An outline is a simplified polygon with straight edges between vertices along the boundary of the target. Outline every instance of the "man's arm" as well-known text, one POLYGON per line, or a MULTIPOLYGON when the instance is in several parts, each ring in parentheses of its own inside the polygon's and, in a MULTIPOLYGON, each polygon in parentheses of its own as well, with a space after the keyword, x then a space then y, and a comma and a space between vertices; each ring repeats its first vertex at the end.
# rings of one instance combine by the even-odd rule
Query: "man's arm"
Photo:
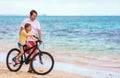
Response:
POLYGON ((20 27, 19 36, 21 32, 24 28, 22 27, 20 27))
POLYGON ((38 29, 38 35, 41 40, 42 38, 42 36, 41 29, 38 29))

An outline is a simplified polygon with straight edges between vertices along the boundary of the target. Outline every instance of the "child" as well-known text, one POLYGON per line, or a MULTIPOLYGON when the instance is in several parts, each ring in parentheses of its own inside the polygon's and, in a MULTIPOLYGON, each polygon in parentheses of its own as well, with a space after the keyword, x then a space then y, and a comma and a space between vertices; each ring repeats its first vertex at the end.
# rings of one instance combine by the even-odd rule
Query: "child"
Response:
POLYGON ((30 37, 35 40, 36 40, 35 36, 34 38, 32 34, 30 34, 31 29, 31 25, 28 23, 26 23, 24 28, 21 32, 19 38, 19 40, 18 45, 20 49, 20 53, 15 59, 15 63, 18 64, 20 63, 19 59, 24 53, 23 47, 25 44, 29 47, 31 47, 31 45, 27 42, 27 38, 30 37))

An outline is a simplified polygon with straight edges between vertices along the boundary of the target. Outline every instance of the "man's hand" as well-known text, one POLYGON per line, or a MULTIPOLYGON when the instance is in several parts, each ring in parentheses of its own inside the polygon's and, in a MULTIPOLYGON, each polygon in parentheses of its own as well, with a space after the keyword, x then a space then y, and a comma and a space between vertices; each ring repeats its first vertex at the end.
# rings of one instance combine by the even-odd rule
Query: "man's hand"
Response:
POLYGON ((43 41, 39 39, 39 43, 42 44, 43 41))

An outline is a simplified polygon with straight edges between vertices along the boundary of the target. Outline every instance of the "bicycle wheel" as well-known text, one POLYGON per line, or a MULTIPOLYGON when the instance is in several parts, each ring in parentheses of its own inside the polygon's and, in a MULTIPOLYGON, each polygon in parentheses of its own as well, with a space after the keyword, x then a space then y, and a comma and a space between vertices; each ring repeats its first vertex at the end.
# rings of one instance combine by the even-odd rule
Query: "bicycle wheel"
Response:
POLYGON ((43 75, 47 74, 53 69, 54 63, 54 59, 53 58, 49 53, 45 52, 42 52, 37 54, 32 58, 31 65, 31 66, 34 72, 39 75, 43 75))
MULTIPOLYGON (((18 55, 20 52, 20 50, 16 48, 11 49, 9 52, 8 52, 6 61, 7 67, 10 71, 14 71, 14 72, 19 70, 21 68, 22 64, 22 63, 15 65, 15 63, 13 59, 18 56, 18 55)), ((23 62, 23 57, 22 57, 19 59, 21 63, 22 60, 23 62)))

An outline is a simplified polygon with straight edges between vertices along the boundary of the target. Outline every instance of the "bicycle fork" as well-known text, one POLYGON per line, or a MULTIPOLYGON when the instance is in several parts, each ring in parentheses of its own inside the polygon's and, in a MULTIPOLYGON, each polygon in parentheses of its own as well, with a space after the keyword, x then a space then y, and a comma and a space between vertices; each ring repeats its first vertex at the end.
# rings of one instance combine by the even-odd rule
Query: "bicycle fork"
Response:
POLYGON ((39 53, 39 61, 42 65, 43 64, 42 57, 42 53, 39 53))

